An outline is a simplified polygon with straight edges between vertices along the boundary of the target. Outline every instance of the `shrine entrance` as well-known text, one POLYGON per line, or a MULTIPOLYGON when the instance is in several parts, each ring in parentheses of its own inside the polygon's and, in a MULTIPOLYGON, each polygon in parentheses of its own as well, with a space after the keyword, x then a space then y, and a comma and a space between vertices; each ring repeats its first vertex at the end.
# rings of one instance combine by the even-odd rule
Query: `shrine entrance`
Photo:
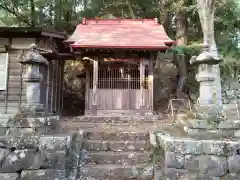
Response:
MULTIPOLYGON (((141 84, 140 67, 140 60, 125 61, 123 60, 118 62, 108 61, 104 61, 99 64, 98 75, 97 98, 97 104, 98 110, 140 110, 141 106, 141 95, 143 95, 143 106, 146 108, 149 102, 148 99, 149 95, 148 88, 148 68, 146 63, 144 69, 145 73, 144 74, 142 83, 141 84), (143 94, 141 94, 141 86, 143 86, 143 94)), ((90 71, 89 76, 90 74, 90 87, 89 91, 88 102, 92 102, 93 92, 93 71, 90 71)), ((92 103, 91 103, 87 106, 90 111, 92 103)))

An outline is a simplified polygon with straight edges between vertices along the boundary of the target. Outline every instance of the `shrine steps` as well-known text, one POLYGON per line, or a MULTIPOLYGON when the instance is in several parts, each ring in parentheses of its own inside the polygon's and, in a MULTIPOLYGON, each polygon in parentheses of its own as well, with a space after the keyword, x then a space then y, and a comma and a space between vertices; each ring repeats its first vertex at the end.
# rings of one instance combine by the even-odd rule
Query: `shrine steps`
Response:
POLYGON ((80 153, 81 159, 78 169, 78 178, 81 180, 128 180, 132 179, 151 180, 153 179, 153 165, 151 157, 151 149, 149 133, 152 131, 164 122, 162 118, 158 120, 142 120, 135 117, 99 117, 92 118, 88 117, 76 117, 74 118, 62 121, 62 126, 64 131, 81 133, 83 138, 79 149, 81 149, 80 153))
MULTIPOLYGON (((137 122, 145 122, 149 123, 154 122, 168 118, 168 116, 167 114, 161 115, 140 116, 141 115, 119 115, 121 116, 115 115, 110 114, 108 115, 101 115, 93 116, 91 115, 79 116, 71 118, 73 122, 84 122, 101 123, 128 123, 132 121, 137 122)), ((68 119, 68 117, 65 118, 68 119)))
MULTIPOLYGON (((154 178, 146 175, 140 175, 139 172, 143 171, 144 167, 148 167, 147 166, 146 164, 141 164, 133 168, 133 166, 125 165, 126 166, 121 165, 117 165, 113 164, 104 165, 100 164, 101 165, 91 165, 85 166, 82 172, 82 174, 83 175, 79 176, 79 180, 151 180, 154 178)), ((150 174, 149 171, 151 172, 150 168, 145 168, 145 172, 150 174)))

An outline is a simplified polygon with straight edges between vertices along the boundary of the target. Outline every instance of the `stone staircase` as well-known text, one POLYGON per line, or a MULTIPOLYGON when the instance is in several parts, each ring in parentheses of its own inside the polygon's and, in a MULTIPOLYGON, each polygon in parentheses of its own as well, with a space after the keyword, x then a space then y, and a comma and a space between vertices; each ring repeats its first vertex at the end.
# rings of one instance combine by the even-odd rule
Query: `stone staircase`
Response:
POLYGON ((77 179, 82 180, 121 180, 138 179, 149 180, 153 179, 153 164, 151 160, 151 148, 149 138, 149 132, 154 130, 156 128, 163 122, 162 118, 158 116, 154 116, 142 118, 136 116, 132 117, 78 117, 71 119, 67 118, 61 122, 62 130, 69 132, 77 132, 82 135, 82 140, 77 143, 77 148, 81 158, 78 168, 78 175, 77 179))

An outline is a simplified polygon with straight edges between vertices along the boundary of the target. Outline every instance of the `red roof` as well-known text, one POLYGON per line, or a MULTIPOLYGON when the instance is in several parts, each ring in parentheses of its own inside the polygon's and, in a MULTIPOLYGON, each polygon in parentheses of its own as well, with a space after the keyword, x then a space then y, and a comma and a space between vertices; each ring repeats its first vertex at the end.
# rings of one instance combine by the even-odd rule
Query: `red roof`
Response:
POLYGON ((77 26, 73 35, 65 42, 73 43, 69 45, 74 48, 113 48, 148 49, 168 49, 167 45, 171 45, 175 42, 169 38, 164 29, 162 25, 158 24, 157 19, 140 19, 136 20, 130 19, 113 19, 109 20, 97 19, 86 19, 84 18, 82 23, 77 26))

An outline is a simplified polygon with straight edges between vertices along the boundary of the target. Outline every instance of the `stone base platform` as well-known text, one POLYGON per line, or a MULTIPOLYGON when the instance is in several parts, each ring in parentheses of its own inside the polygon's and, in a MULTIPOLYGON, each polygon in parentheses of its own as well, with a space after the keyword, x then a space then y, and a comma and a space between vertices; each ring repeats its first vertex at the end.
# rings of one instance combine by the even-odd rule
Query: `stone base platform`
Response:
POLYGON ((173 124, 172 125, 166 126, 159 130, 158 132, 152 133, 150 137, 151 143, 155 147, 157 154, 156 152, 155 156, 160 156, 163 160, 154 163, 159 165, 156 171, 155 175, 155 179, 158 180, 169 179, 173 180, 177 179, 186 180, 202 179, 211 180, 218 180, 223 179, 236 180, 240 179, 240 142, 238 136, 231 136, 223 134, 218 134, 209 130, 209 132, 203 130, 200 135, 199 133, 193 134, 186 132, 185 126, 173 124))

